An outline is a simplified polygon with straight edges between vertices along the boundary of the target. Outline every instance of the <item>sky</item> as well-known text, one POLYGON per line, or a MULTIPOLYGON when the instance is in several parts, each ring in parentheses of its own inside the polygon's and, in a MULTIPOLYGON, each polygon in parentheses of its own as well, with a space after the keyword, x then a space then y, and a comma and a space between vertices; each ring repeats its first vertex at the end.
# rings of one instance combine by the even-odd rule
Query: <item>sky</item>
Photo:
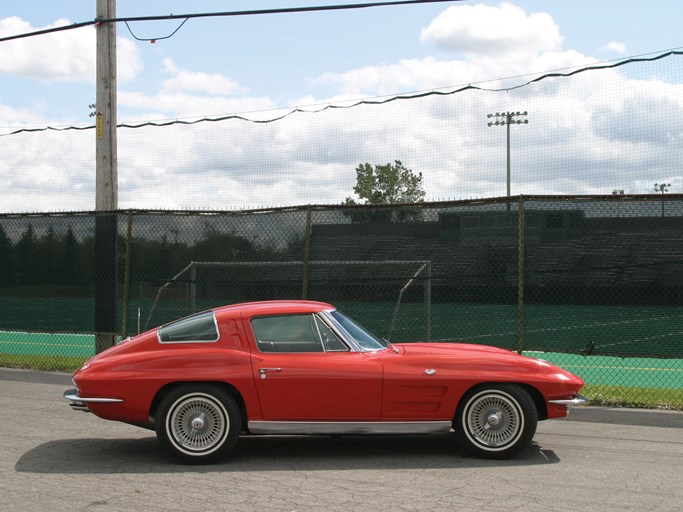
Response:
MULTIPOLYGON (((549 0, 485 1, 478 0, 325 12, 189 19, 171 38, 162 39, 180 26, 179 20, 117 24, 118 78, 118 122, 125 123, 238 115, 255 119, 273 118, 294 107, 311 108, 348 101, 451 88, 465 84, 505 84, 508 77, 532 77, 552 70, 574 68, 683 47, 680 31, 683 3, 678 0, 659 0, 647 3, 628 0, 572 1, 549 0), (155 43, 135 39, 156 38, 155 43)), ((155 161, 119 142, 121 208, 222 208, 228 194, 230 207, 240 208, 315 203, 340 203, 353 184, 353 163, 329 156, 320 175, 321 187, 310 187, 310 167, 280 165, 282 171, 255 181, 253 168, 240 177, 213 169, 201 178, 202 169, 174 173, 172 165, 159 164, 166 149, 158 149, 155 161), (173 181, 176 190, 159 193, 161 183, 173 181), (343 167, 351 171, 344 180, 333 179, 343 167), (197 184, 203 177, 216 183, 212 188, 197 184)), ((92 124, 90 104, 95 102, 95 28, 89 27, 0 43, 0 135, 22 128, 85 126, 92 124)), ((26 138, 10 136, 0 137, 0 212, 94 209, 92 154, 50 136, 26 138), (81 153, 83 170, 64 170, 54 162, 81 153)), ((96 0, 25 0, 0 4, 0 37, 92 20, 95 16, 96 0)), ((327 0, 245 1, 117 0, 117 17, 128 17, 333 4, 327 0)), ((577 165, 568 167, 565 188, 556 184, 550 190, 567 193, 608 193, 610 186, 626 189, 627 193, 651 193, 652 179, 634 176, 596 184, 587 174, 596 164, 584 162, 584 174, 577 165)), ((453 162, 453 178, 428 174, 429 164, 424 165, 427 200, 503 194, 484 182, 464 188, 457 172, 465 163, 453 162)), ((656 77, 665 92, 650 93, 654 102, 665 99, 678 120, 683 101, 678 75, 656 77)), ((658 178, 672 184, 670 192, 683 192, 683 178, 664 161, 656 163, 658 178)), ((679 159, 683 128, 669 129, 668 159, 679 159)), ((516 192, 537 193, 548 188, 530 171, 526 182, 517 184, 516 192)), ((401 130, 387 124, 383 129, 400 137, 401 130)), ((179 147, 176 161, 188 160, 179 147)), ((584 103, 581 110, 602 108, 584 103)), ((284 142, 276 152, 288 153, 284 142)))

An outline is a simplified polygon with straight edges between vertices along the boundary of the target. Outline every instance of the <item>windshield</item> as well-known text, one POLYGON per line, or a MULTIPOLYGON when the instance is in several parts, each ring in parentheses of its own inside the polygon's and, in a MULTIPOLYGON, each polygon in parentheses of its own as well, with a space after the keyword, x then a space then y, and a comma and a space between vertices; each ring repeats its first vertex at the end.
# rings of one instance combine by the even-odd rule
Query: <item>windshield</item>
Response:
POLYGON ((388 342, 386 342, 377 338, 353 320, 347 317, 338 311, 330 311, 330 314, 350 337, 362 348, 368 350, 378 350, 388 348, 388 342))

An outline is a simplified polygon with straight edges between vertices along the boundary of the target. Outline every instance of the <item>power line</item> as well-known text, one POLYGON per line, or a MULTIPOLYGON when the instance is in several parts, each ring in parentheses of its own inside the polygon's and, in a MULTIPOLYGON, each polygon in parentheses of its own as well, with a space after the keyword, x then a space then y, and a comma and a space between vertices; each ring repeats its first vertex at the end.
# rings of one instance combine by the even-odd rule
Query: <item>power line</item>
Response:
MULTIPOLYGON (((83 22, 0 38, 1 42, 42 35, 106 23, 125 23, 143 21, 156 21, 184 19, 183 23, 170 36, 160 37, 155 39, 166 39, 176 33, 186 20, 197 18, 246 16, 253 15, 280 14, 347 10, 391 6, 438 3, 465 1, 463 0, 396 0, 398 1, 375 2, 302 7, 276 8, 271 9, 218 12, 196 13, 173 15, 175 14, 152 16, 105 18, 83 22)), ((150 41, 154 39, 143 39, 150 41)))
MULTIPOLYGON (((146 127, 162 127, 176 125, 192 125, 201 123, 218 122, 229 120, 238 120, 258 124, 264 124, 273 123, 296 114, 316 114, 327 110, 350 109, 364 105, 382 105, 402 100, 409 100, 433 96, 450 96, 467 91, 476 90, 494 92, 507 91, 527 87, 533 83, 537 83, 550 78, 569 77, 582 72, 596 71, 615 68, 629 64, 654 61, 673 56, 683 56, 683 50, 671 50, 660 54, 649 57, 633 57, 606 65, 587 66, 567 73, 552 72, 544 74, 523 84, 510 88, 490 89, 471 84, 460 86, 453 88, 398 94, 390 97, 372 98, 361 99, 347 105, 324 104, 321 108, 314 110, 299 108, 283 109, 285 108, 271 109, 277 111, 288 110, 284 114, 264 120, 251 119, 242 115, 236 114, 225 115, 217 117, 190 118, 193 120, 179 119, 149 121, 135 124, 125 123, 118 124, 117 128, 125 128, 134 129, 146 127)), ((4 137, 24 133, 51 131, 79 131, 95 129, 93 125, 88 126, 44 127, 20 128, 8 133, 1 133, 0 137, 4 137)), ((5 127, 2 129, 9 129, 12 127, 5 127)))
POLYGON ((42 35, 64 31, 95 25, 97 23, 94 21, 89 21, 85 22, 75 23, 74 24, 57 27, 26 33, 0 38, 0 42, 2 42, 24 38, 42 35))
POLYGON ((399 0, 395 1, 329 5, 302 7, 278 8, 255 10, 249 10, 222 12, 196 13, 190 14, 132 17, 109 19, 101 20, 101 22, 109 23, 113 22, 152 21, 214 17, 225 17, 255 15, 297 13, 347 10, 378 7, 404 5, 455 2, 464 1, 465 0, 399 0))
POLYGON ((183 26, 189 19, 188 17, 181 22, 179 26, 168 35, 159 37, 149 38, 143 38, 136 35, 132 30, 130 26, 128 21, 124 21, 127 28, 132 37, 138 41, 155 43, 156 41, 168 39, 174 36, 183 26))

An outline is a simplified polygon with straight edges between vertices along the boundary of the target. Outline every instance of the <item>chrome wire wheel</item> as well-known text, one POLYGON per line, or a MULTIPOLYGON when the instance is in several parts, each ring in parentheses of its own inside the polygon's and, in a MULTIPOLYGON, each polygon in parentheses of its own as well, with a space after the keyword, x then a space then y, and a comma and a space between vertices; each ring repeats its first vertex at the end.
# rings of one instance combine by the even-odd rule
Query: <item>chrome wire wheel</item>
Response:
POLYGON ((238 440, 242 424, 241 411, 236 399, 225 389, 218 385, 206 383, 187 383, 175 387, 166 392, 160 400, 155 416, 155 428, 159 441, 169 454, 182 462, 190 464, 205 464, 213 462, 230 452, 238 440))
POLYGON ((480 445, 485 449, 496 450, 503 449, 516 441, 522 433, 524 426, 524 418, 516 401, 510 396, 501 392, 493 392, 489 391, 473 396, 466 406, 466 412, 463 418, 465 430, 470 434, 473 441, 480 445))
POLYGON ((466 451, 475 456, 492 459, 506 459, 514 456, 529 446, 536 430, 538 415, 536 405, 529 392, 521 386, 516 384, 501 383, 478 386, 466 394, 457 409, 453 427, 460 444, 466 451))
POLYGON ((215 398, 209 395, 201 394, 182 397, 171 407, 167 425, 170 435, 180 450, 189 454, 198 453, 209 453, 218 448, 225 439, 230 425, 228 414, 224 406, 215 398))

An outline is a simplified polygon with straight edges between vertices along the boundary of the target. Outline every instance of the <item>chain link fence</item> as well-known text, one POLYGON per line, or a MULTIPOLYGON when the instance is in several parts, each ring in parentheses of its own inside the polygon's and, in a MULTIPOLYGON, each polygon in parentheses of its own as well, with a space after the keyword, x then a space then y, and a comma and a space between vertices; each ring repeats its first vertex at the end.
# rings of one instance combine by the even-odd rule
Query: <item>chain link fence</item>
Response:
POLYGON ((127 337, 192 312, 224 304, 256 300, 306 298, 331 302, 378 334, 396 342, 457 341, 495 345, 549 360, 585 378, 587 395, 596 403, 683 408, 683 196, 665 194, 636 196, 536 196, 379 207, 353 206, 309 206, 263 210, 216 212, 122 211, 105 215, 115 220, 107 251, 116 250, 113 271, 102 269, 99 220, 106 214, 89 213, 0 215, 0 364, 70 370, 95 353, 95 333, 102 331, 97 302, 102 289, 114 291, 114 301, 104 314, 114 314, 116 337, 127 337))

